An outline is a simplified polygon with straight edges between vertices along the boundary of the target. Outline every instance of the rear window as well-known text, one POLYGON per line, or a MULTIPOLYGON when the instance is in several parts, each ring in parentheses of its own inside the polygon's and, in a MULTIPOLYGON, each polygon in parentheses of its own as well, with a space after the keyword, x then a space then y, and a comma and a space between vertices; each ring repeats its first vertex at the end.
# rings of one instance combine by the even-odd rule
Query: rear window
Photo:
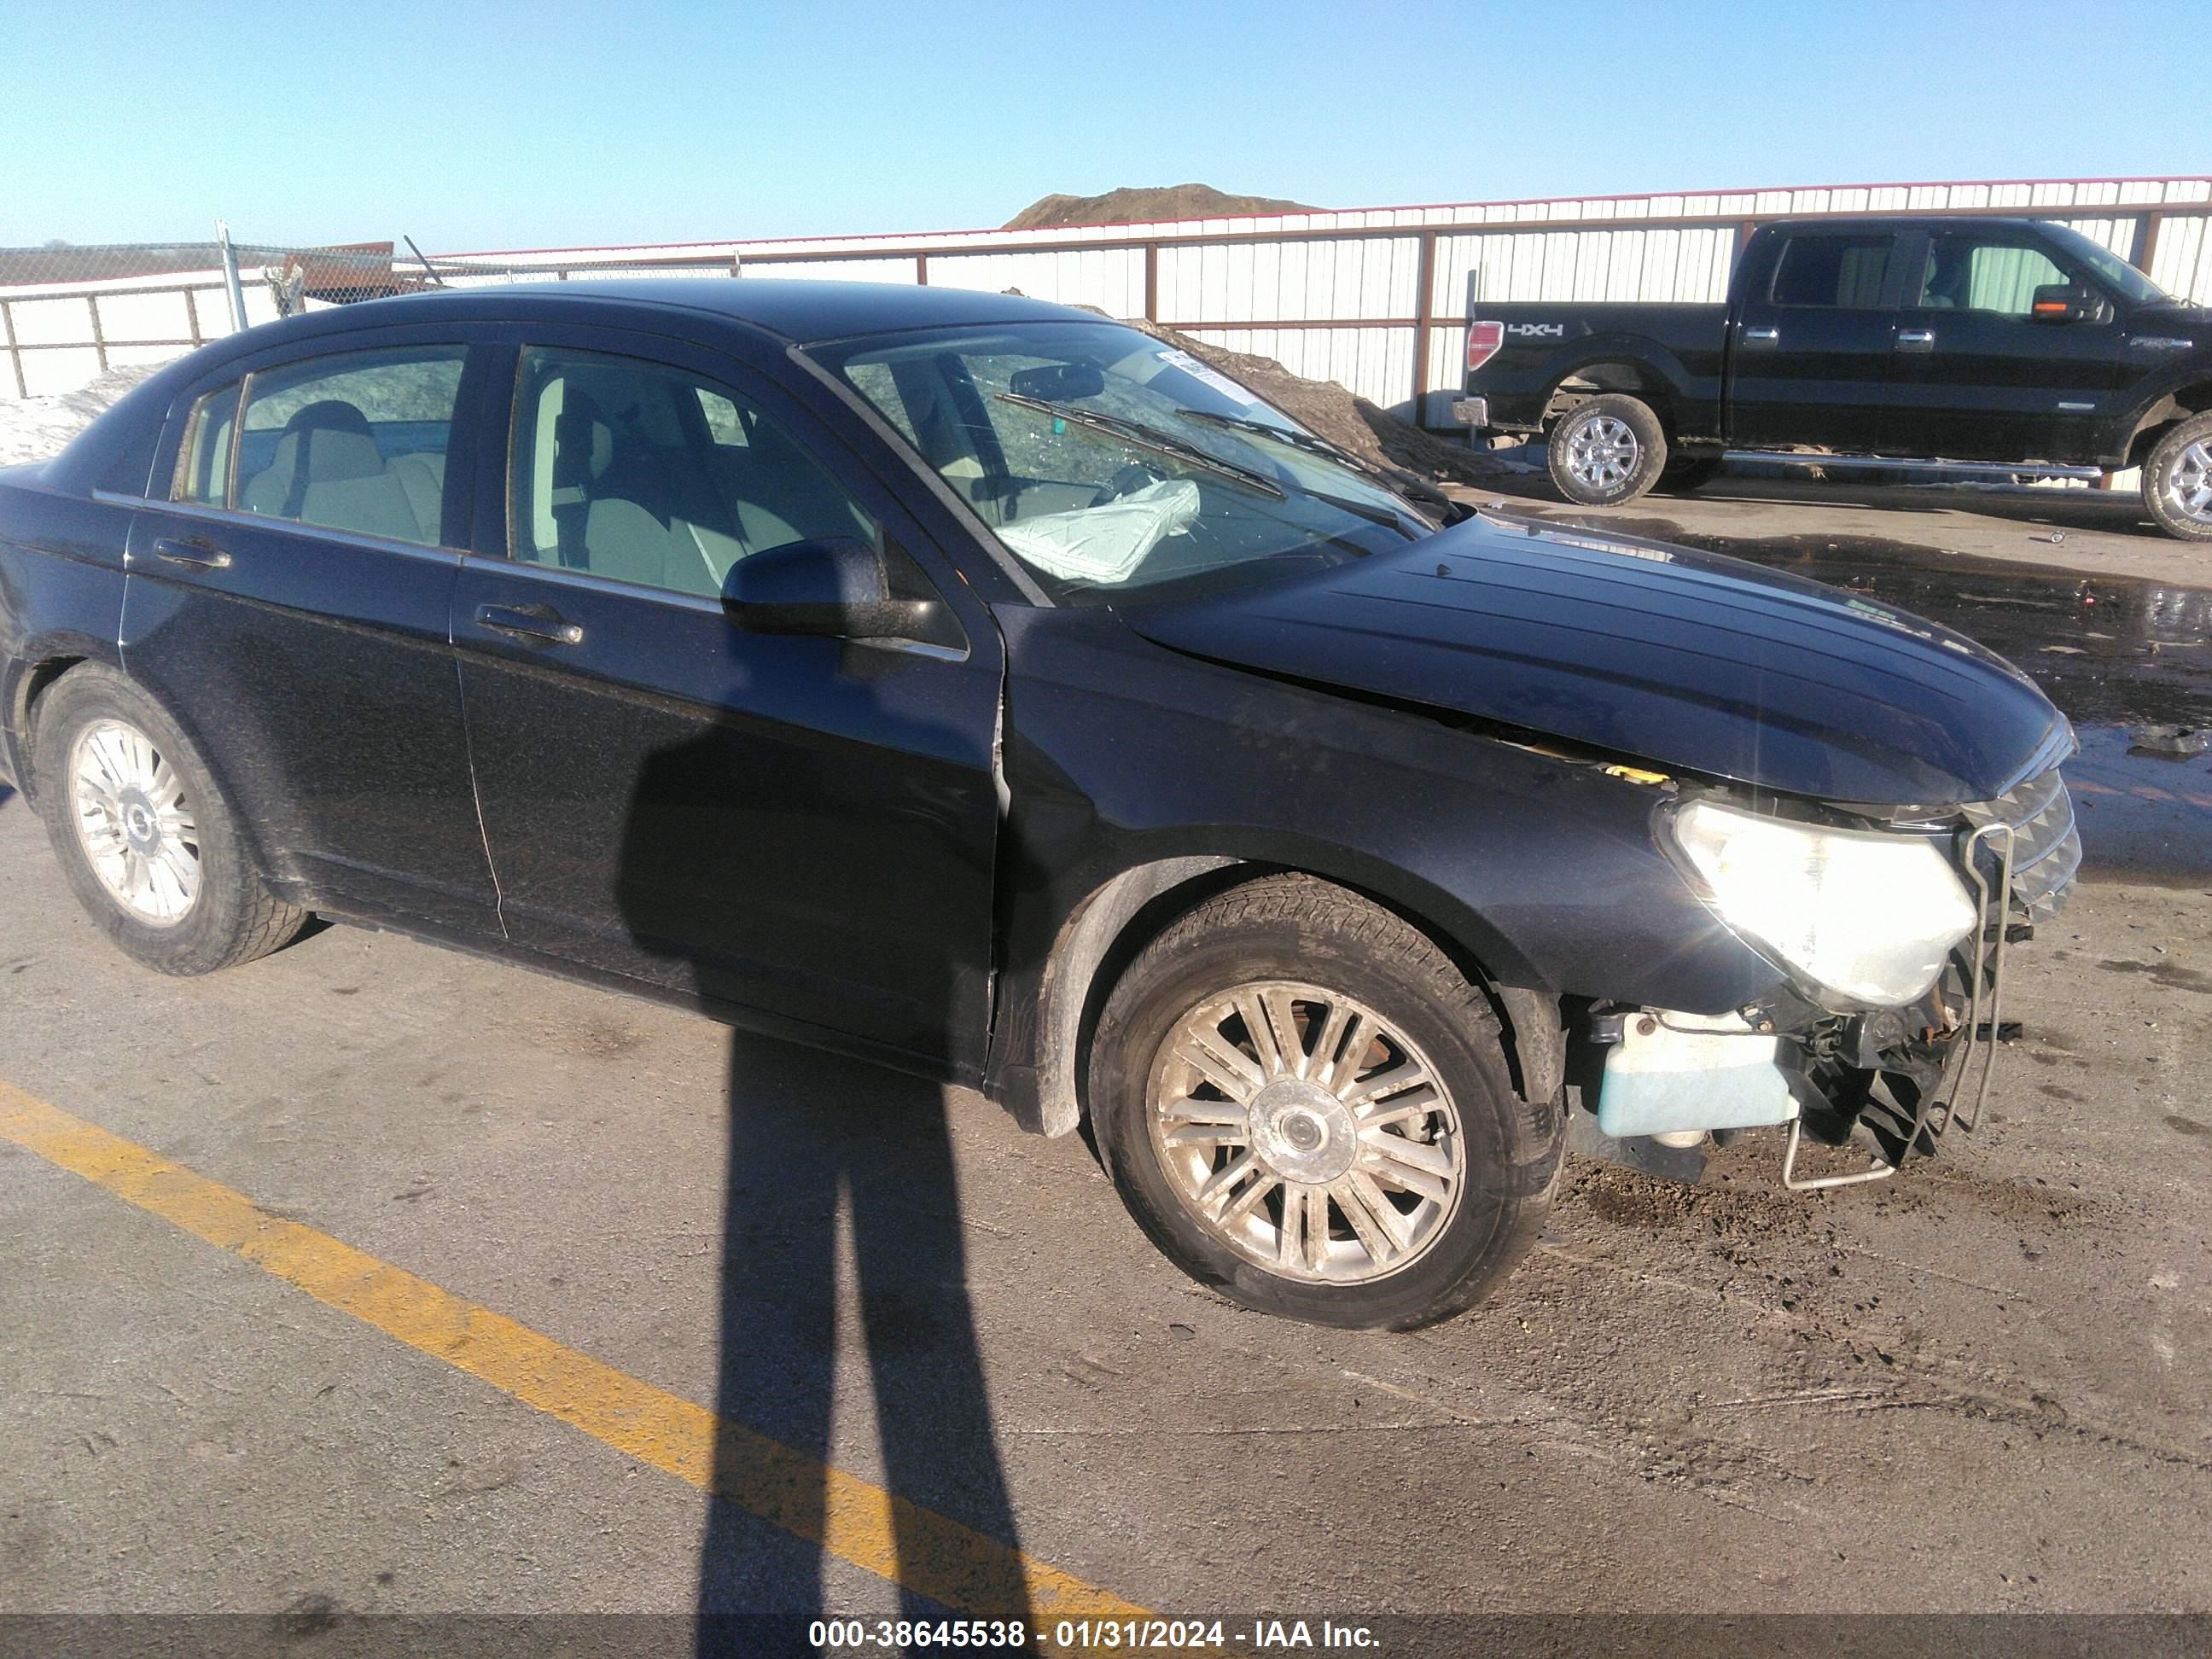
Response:
POLYGON ((1785 246, 1771 287, 1771 301, 1778 306, 1870 310, 1881 307, 1895 238, 1889 236, 1823 234, 1792 237, 1785 246))

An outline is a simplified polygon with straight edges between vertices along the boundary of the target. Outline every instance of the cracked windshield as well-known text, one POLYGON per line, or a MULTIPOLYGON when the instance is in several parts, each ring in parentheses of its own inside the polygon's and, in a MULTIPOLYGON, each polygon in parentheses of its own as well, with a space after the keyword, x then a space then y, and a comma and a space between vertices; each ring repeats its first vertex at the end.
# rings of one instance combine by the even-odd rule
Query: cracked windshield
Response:
POLYGON ((1323 568, 1403 544, 1437 527, 1357 459, 1315 435, 1197 358, 1135 330, 1109 325, 1046 325, 867 343, 836 366, 1054 595, 1078 602, 1206 577, 1323 568))

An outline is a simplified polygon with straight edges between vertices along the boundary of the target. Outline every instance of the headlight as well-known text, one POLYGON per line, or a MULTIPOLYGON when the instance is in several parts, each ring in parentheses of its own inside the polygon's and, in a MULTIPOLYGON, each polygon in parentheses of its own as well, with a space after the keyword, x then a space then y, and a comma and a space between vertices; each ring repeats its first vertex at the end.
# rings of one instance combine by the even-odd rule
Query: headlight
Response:
POLYGON ((1852 1003, 1896 1006, 1915 1000, 1937 980, 1951 948, 1977 925, 1978 914, 1937 843, 1923 838, 1809 826, 1694 800, 1673 816, 1670 830, 1681 856, 1705 884, 1711 902, 1728 923, 1774 959, 1852 1003))

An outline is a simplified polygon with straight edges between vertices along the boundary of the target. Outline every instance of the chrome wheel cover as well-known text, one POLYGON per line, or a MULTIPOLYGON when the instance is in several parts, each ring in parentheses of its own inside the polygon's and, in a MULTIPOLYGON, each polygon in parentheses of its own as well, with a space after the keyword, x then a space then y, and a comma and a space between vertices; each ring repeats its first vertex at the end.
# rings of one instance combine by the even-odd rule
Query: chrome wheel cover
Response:
POLYGON ((1148 1080, 1147 1115, 1153 1147, 1179 1200, 1207 1232, 1268 1272, 1298 1280, 1342 1285, 1374 1280, 1403 1270, 1426 1255, 1457 1212, 1466 1185, 1466 1152, 1456 1109, 1435 1066, 1402 1031, 1359 1000, 1308 983, 1269 980, 1241 985, 1188 1011, 1162 1045, 1148 1080))
POLYGON ((2163 490, 2169 506, 2179 515, 2201 524, 2212 525, 2212 440, 2200 440, 2184 447, 2168 471, 2163 490))
POLYGON ((156 927, 175 926, 191 912, 199 894, 202 877, 199 832, 175 770, 144 732, 120 720, 101 720, 77 734, 67 759, 71 821, 88 864, 105 889, 133 918, 156 927))
POLYGON ((1565 465, 1570 475, 1583 486, 1595 490, 1611 490, 1632 476, 1641 460, 1641 445, 1633 430, 1624 422, 1612 416, 1598 416, 1574 429, 1569 436, 1565 465))

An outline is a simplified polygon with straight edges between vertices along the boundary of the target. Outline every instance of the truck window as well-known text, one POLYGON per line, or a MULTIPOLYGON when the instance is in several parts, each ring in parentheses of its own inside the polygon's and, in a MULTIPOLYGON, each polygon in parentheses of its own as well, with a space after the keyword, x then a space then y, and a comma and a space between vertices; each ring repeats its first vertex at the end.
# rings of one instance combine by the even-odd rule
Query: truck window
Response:
POLYGON ((1893 236, 1829 234, 1792 236, 1784 246, 1770 290, 1771 301, 1778 306, 1869 310, 1880 308, 1894 242, 1893 236))
POLYGON ((1989 240, 1970 235, 1938 235, 1931 244, 1917 303, 1924 308, 1969 310, 2026 319, 2031 315, 2034 289, 2041 286, 2066 283, 2070 278, 2045 252, 2023 243, 1989 240))

